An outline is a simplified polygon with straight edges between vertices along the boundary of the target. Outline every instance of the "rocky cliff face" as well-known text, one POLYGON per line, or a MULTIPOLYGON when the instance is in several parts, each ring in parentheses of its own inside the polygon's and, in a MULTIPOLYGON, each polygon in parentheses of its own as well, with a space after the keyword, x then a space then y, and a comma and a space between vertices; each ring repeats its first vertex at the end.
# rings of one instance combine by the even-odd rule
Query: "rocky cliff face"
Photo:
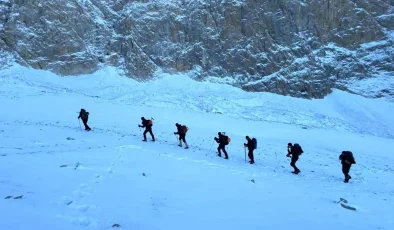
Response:
MULTIPOLYGON (((333 87, 351 91, 348 83, 360 79, 367 79, 383 75, 394 76, 394 0, 209 0, 111 0, 0 0, 0 55, 13 55, 19 63, 41 69, 47 69, 62 75, 73 75, 93 72, 102 66, 109 65, 119 67, 130 77, 141 80, 150 80, 158 69, 169 72, 187 72, 193 70, 195 79, 216 81, 231 84, 248 91, 267 91, 285 95, 309 98, 320 98, 330 93, 333 87)), ((387 90, 376 96, 384 96, 391 91, 387 90)))

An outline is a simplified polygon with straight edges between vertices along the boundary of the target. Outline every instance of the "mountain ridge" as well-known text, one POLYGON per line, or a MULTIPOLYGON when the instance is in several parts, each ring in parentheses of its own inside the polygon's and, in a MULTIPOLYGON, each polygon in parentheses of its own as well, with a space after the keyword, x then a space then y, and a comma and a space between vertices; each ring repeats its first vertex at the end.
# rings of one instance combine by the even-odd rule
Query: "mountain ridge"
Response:
POLYGON ((64 4, 63 0, 46 1, 0 0, 0 51, 11 55, 18 63, 38 69, 49 70, 64 76, 92 73, 104 66, 114 66, 123 71, 125 75, 140 81, 152 80, 158 70, 169 73, 190 72, 194 80, 207 80, 229 84, 247 91, 266 92, 305 98, 323 98, 336 88, 369 97, 391 97, 394 55, 394 2, 377 0, 338 1, 310 0, 301 1, 283 0, 272 2, 254 0, 192 1, 184 0, 162 1, 134 1, 72 0, 64 4), (371 79, 381 79, 381 76, 387 76, 375 90, 366 93, 352 87, 355 83, 371 79))

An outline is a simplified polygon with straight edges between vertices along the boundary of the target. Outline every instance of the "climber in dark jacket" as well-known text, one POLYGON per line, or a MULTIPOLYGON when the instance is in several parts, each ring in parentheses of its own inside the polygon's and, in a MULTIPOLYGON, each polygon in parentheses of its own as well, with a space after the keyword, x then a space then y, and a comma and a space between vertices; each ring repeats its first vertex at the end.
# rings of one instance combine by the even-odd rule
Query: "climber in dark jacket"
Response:
POLYGON ((344 183, 348 183, 351 178, 350 174, 349 176, 350 169, 352 165, 352 164, 356 164, 354 157, 352 152, 348 151, 343 151, 339 157, 339 160, 341 160, 342 167, 342 171, 345 177, 344 183))
POLYGON ((177 128, 177 132, 174 132, 175 135, 179 135, 179 142, 178 146, 182 147, 182 141, 184 142, 186 147, 184 148, 187 149, 189 148, 185 138, 186 138, 187 129, 186 126, 182 126, 182 125, 177 123, 175 124, 177 128))
POLYGON ((82 120, 85 127, 86 132, 87 131, 89 131, 92 129, 88 126, 87 121, 88 123, 89 112, 88 112, 84 109, 82 108, 80 111, 78 118, 79 120, 81 117, 81 121, 82 120))
POLYGON ((286 156, 290 157, 291 154, 291 161, 290 165, 294 168, 294 171, 291 173, 297 174, 301 172, 296 166, 296 162, 298 161, 299 157, 303 152, 302 148, 295 144, 294 146, 292 143, 288 143, 288 154, 286 156))
POLYGON ((214 139, 219 145, 217 149, 218 151, 218 156, 221 157, 221 150, 223 151, 225 155, 225 159, 229 159, 228 156, 227 151, 225 149, 225 145, 229 144, 228 143, 226 139, 226 135, 225 137, 221 132, 218 132, 218 137, 215 137, 214 139))
POLYGON ((248 148, 248 156, 250 159, 250 164, 254 164, 255 163, 254 160, 254 152, 253 154, 254 148, 254 144, 252 140, 249 136, 246 136, 247 143, 244 144, 244 146, 248 148))
POLYGON ((152 141, 155 141, 155 138, 152 131, 152 125, 151 120, 147 120, 143 117, 141 117, 142 123, 143 124, 138 126, 141 128, 145 128, 145 130, 143 134, 144 138, 143 142, 144 141, 147 141, 146 134, 149 132, 152 138, 152 141))

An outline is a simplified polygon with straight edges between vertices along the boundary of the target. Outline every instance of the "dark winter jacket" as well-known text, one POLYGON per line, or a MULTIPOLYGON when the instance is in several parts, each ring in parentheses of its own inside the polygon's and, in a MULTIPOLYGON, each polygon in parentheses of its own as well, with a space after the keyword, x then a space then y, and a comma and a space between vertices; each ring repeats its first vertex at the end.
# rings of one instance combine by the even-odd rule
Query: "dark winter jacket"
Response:
POLYGON ((356 164, 354 157, 352 153, 353 152, 347 151, 343 151, 339 157, 339 160, 341 160, 341 164, 356 164))
POLYGON ((254 145, 252 140, 251 139, 247 141, 249 142, 244 145, 248 148, 249 152, 250 151, 254 150, 254 145))
POLYGON ((177 129, 177 133, 176 131, 175 134, 184 135, 186 134, 184 129, 183 129, 181 124, 177 124, 179 125, 176 125, 177 129))
POLYGON ((85 112, 87 111, 83 109, 80 110, 82 111, 80 111, 78 119, 81 118, 83 120, 88 120, 89 112, 85 112))

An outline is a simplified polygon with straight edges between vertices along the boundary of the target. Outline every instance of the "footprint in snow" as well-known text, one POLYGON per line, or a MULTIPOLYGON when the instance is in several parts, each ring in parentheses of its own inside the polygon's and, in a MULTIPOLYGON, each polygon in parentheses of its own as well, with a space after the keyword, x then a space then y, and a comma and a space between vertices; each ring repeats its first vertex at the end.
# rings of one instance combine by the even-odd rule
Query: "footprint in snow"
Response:
POLYGON ((73 193, 73 194, 78 197, 82 198, 88 196, 89 194, 89 193, 85 191, 78 190, 73 193))
POLYGON ((96 183, 97 184, 98 182, 99 184, 102 178, 102 176, 100 175, 96 175, 95 178, 94 183, 96 183))
POLYGON ((73 201, 70 197, 64 196, 62 197, 61 198, 61 203, 68 206, 69 205, 73 203, 73 201))
POLYGON ((78 211, 83 213, 88 211, 91 207, 92 206, 86 205, 75 205, 73 206, 72 207, 72 208, 78 211))
POLYGON ((74 224, 79 225, 85 227, 89 226, 91 224, 91 220, 87 217, 85 217, 81 216, 83 217, 72 218, 71 221, 74 224))

